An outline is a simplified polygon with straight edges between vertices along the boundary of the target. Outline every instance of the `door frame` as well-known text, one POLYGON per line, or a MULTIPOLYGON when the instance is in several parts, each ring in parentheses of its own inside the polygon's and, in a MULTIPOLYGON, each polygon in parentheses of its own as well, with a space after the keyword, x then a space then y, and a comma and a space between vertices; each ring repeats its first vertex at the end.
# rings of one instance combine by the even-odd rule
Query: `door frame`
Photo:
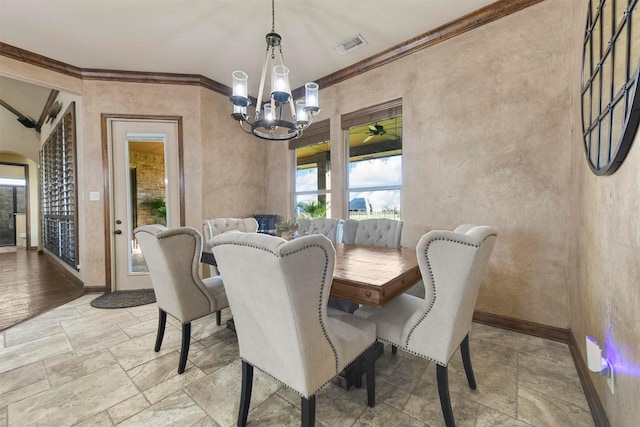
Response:
POLYGON ((111 161, 109 153, 110 136, 109 127, 112 120, 139 121, 171 121, 177 124, 178 161, 179 179, 179 212, 180 210, 179 221, 181 227, 185 225, 184 169, 183 164, 183 137, 182 116, 148 115, 126 114, 109 114, 101 113, 102 152, 103 174, 103 194, 105 253, 105 287, 85 287, 85 292, 104 292, 108 293, 112 292, 112 236, 114 232, 111 211, 112 198, 110 186, 111 178, 111 170, 110 165, 111 161))

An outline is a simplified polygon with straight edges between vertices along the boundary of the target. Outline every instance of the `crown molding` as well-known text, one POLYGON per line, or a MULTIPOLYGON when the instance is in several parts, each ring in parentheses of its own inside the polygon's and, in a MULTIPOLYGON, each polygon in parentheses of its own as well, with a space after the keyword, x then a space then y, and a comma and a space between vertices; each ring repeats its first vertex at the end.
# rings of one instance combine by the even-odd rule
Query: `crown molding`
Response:
MULTIPOLYGON (((316 80, 322 89, 326 88, 376 68, 484 25, 543 1, 544 0, 500 0, 487 6, 437 28, 408 40, 350 66, 316 80)), ((0 42, 0 55, 77 78, 87 80, 95 80, 146 83, 164 84, 195 85, 203 87, 227 96, 231 95, 231 87, 200 75, 153 72, 144 72, 117 70, 84 69, 71 65, 0 42)), ((295 99, 304 95, 304 86, 291 91, 295 99)))
MULTIPOLYGON (((413 53, 457 36, 543 1, 544 0, 500 0, 487 6, 446 24, 408 40, 341 70, 316 80, 322 90, 326 88, 381 66, 402 58, 413 53)), ((304 96, 304 87, 295 89, 292 93, 295 98, 304 96)))

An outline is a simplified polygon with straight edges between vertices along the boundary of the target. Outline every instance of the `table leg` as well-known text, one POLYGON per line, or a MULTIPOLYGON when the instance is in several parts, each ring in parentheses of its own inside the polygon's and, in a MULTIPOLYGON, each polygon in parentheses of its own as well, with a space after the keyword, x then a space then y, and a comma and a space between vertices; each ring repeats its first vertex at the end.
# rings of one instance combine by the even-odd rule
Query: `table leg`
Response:
MULTIPOLYGON (((346 390, 349 390, 351 386, 356 385, 356 377, 357 373, 363 374, 365 371, 363 368, 364 361, 364 357, 360 357, 346 367, 335 379, 335 383, 342 388, 346 390), (360 365, 360 369, 358 369, 358 365, 360 365)), ((376 359, 380 357, 384 352, 384 346, 382 342, 377 342, 374 344, 375 350, 375 355, 376 359)))

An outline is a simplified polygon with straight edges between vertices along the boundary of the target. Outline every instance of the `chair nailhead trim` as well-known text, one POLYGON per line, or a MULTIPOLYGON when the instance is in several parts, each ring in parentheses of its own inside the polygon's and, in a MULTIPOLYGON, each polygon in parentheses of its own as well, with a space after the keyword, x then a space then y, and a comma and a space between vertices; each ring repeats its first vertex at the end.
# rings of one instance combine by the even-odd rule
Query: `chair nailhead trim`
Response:
POLYGON ((199 245, 201 253, 202 249, 202 241, 198 242, 199 239, 197 234, 188 232, 181 230, 169 229, 165 231, 174 231, 171 233, 163 236, 156 239, 161 240, 173 236, 182 234, 188 236, 193 237, 194 243, 193 247, 192 264, 192 277, 196 283, 199 292, 209 301, 210 307, 212 302, 211 300, 204 291, 201 287, 205 285, 197 282, 202 280, 197 274, 197 264, 201 258, 196 257, 199 245))
MULTIPOLYGON (((433 276, 433 272, 429 260, 428 255, 428 251, 432 243, 436 241, 444 241, 458 243, 467 246, 478 248, 484 241, 479 244, 475 245, 470 243, 454 239, 446 238, 435 238, 429 242, 425 250, 425 257, 427 264, 431 285, 433 292, 433 298, 431 303, 427 310, 413 327, 407 336, 406 343, 402 346, 404 350, 409 344, 410 339, 412 335, 415 330, 420 324, 427 317, 434 305, 436 300, 436 290, 435 281, 433 276)), ((489 237, 495 235, 491 234, 493 235, 488 235, 485 239, 489 237)))
MULTIPOLYGON (((334 354, 335 373, 338 374, 338 357, 336 348, 332 341, 330 340, 326 330, 326 326, 322 320, 321 314, 323 297, 327 287, 325 285, 327 281, 328 261, 329 256, 325 248, 316 244, 309 244, 287 253, 282 253, 282 257, 294 254, 308 248, 317 247, 323 251, 325 255, 325 263, 323 273, 321 290, 320 291, 320 300, 318 304, 318 315, 322 331, 334 354)), ((277 257, 279 255, 272 251, 259 246, 245 243, 232 242, 230 243, 223 243, 239 246, 245 246, 250 247, 267 252, 277 257)), ((222 246, 222 244, 217 244, 214 246, 222 246)))
MULTIPOLYGON (((269 373, 263 370, 259 367, 244 358, 241 358, 242 361, 244 361, 262 372, 266 375, 280 383, 297 394, 301 397, 308 398, 314 395, 328 384, 332 381, 331 380, 337 376, 338 372, 332 377, 321 385, 309 396, 305 396, 304 394, 287 384, 283 381, 269 373)), ((360 353, 353 359, 344 365, 346 367, 357 359, 365 353, 369 348, 368 346, 365 350, 360 353)))

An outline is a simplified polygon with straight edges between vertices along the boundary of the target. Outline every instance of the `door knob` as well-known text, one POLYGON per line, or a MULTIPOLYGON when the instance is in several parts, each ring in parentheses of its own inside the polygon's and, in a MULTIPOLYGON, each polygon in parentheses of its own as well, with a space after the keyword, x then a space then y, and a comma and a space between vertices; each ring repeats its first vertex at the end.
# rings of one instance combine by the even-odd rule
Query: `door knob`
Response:
POLYGON ((122 234, 122 231, 120 230, 115 230, 114 233, 115 234, 120 235, 118 234, 122 234))

